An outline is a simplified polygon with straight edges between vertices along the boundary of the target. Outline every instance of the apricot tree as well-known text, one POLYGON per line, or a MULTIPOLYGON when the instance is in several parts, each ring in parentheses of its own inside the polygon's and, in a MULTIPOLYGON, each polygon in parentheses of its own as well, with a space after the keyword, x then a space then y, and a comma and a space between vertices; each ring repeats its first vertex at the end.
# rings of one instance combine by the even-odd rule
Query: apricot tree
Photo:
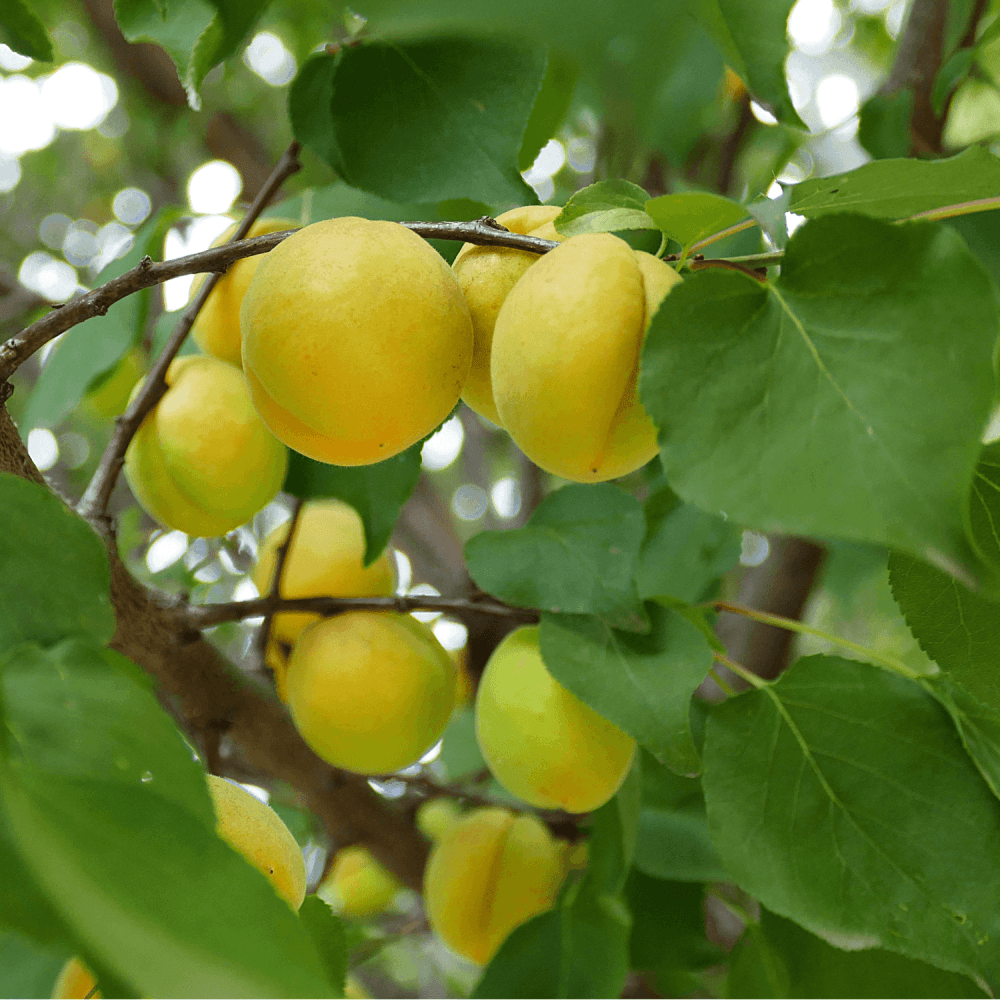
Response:
POLYGON ((0 3, 0 259, 19 274, 0 282, 0 980, 11 995, 328 996, 374 992, 493 996, 973 996, 1000 990, 1000 473, 996 412, 1000 234, 999 16, 984 0, 867 0, 849 5, 788 0, 369 1, 334 18, 321 0, 8 0, 0 3), (181 208, 180 179, 209 155, 235 164, 248 200, 205 236, 206 211, 181 208), (68 107, 93 81, 107 106, 99 129, 68 107), (255 822, 270 827, 282 861, 256 851, 255 822), (197 277, 187 304, 170 299, 168 281, 197 277), (272 814, 223 778, 269 796, 272 814), (197 229, 204 241, 167 253, 197 229))

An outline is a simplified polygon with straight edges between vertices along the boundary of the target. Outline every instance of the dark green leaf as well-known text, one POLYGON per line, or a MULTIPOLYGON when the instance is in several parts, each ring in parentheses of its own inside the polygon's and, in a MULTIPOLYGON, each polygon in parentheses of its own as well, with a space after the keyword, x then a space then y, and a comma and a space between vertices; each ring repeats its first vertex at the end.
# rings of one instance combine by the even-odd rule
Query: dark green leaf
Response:
POLYGON ((910 125, 913 111, 914 99, 911 91, 905 90, 891 95, 875 94, 862 105, 860 112, 858 138, 862 146, 876 159, 905 158, 910 148, 910 125))
POLYGON ((1000 441, 984 446, 981 452, 972 485, 969 507, 970 527, 973 541, 982 556, 995 565, 1000 566, 1000 441))
POLYGON ((802 182, 792 189, 791 211, 812 218, 836 212, 853 212, 884 219, 903 219, 951 205, 984 200, 987 208, 997 208, 997 192, 1000 188, 1000 160, 984 147, 974 146, 957 155, 944 160, 896 159, 878 160, 843 174, 802 182))
POLYGON ((366 541, 365 566, 369 565, 381 555, 387 545, 401 508, 412 494, 421 470, 421 442, 392 458, 368 466, 344 467, 317 462, 290 449, 288 470, 283 490, 302 499, 335 497, 354 507, 363 521, 366 541))
POLYGON ((678 194, 669 194, 648 200, 644 209, 663 232, 686 248, 697 242, 749 218, 749 212, 745 207, 719 195, 695 192, 687 192, 678 194))
POLYGON ((582 891, 617 896, 623 888, 634 856, 642 789, 641 766, 638 757, 623 785, 611 800, 595 812, 588 842, 588 866, 582 891))
POLYGON ((949 997, 960 998, 985 996, 981 989, 967 977, 880 949, 843 951, 794 923, 763 909, 760 924, 751 925, 730 960, 727 995, 737 997, 764 997, 863 998, 877 996, 887 998, 949 997))
POLYGON ((549 51, 544 77, 526 126, 518 159, 518 169, 524 171, 529 169, 540 151, 552 137, 556 135, 569 109, 580 71, 575 61, 558 52, 549 51))
POLYGON ((997 336, 997 314, 990 282, 960 240, 944 227, 922 223, 899 226, 857 216, 840 216, 805 224, 790 240, 779 280, 766 284, 729 272, 698 272, 673 289, 653 318, 643 353, 641 389, 644 406, 660 429, 661 456, 670 484, 683 499, 737 522, 763 529, 887 545, 927 558, 970 581, 988 574, 966 539, 966 509, 982 431, 993 400, 992 352, 997 336))
POLYGON ((644 210, 648 197, 644 189, 626 180, 609 180, 598 182, 575 192, 554 222, 556 230, 566 236, 598 232, 612 232, 640 229, 656 229, 656 225, 644 210))
POLYGON ((197 93, 207 73, 216 65, 234 55, 252 29, 255 22, 272 0, 207 0, 217 11, 210 24, 199 38, 191 54, 191 59, 186 82, 191 91, 197 93))
POLYGON ((558 613, 595 615, 614 627, 638 632, 649 627, 633 579, 645 527, 641 506, 630 494, 612 484, 584 485, 571 484, 547 496, 523 529, 482 533, 471 538, 464 549, 471 577, 482 589, 512 604, 558 613))
POLYGON ((105 547, 91 528, 46 488, 6 473, 0 473, 0 508, 4 513, 4 530, 0 538, 0 651, 27 639, 47 646, 70 636, 86 636, 105 644, 114 633, 115 621, 110 599, 110 574, 105 547))
POLYGON ((343 922, 335 916, 327 903, 315 895, 308 895, 299 910, 299 918, 311 938, 325 970, 327 978, 335 989, 333 996, 343 996, 348 960, 347 940, 343 922))
POLYGON ((648 634, 618 631, 596 617, 543 614, 540 632, 541 651, 547 668, 556 680, 605 718, 633 737, 657 758, 680 773, 699 771, 700 762, 692 740, 688 718, 691 696, 704 679, 714 659, 705 636, 695 625, 670 608, 651 602, 645 606, 652 627, 648 634))
MULTIPOLYGON (((307 147, 328 164, 335 165, 342 161, 331 119, 331 110, 334 88, 334 81, 341 58, 341 52, 333 54, 321 54, 312 56, 302 65, 290 87, 288 105, 289 115, 292 131, 298 141, 307 147)), ((328 216, 310 213, 310 218, 302 220, 304 225, 328 216)), ((349 212, 336 212, 332 215, 353 214, 349 212)))
POLYGON ((2 931, 0 935, 0 997, 18 998, 51 997, 56 979, 63 965, 70 955, 65 949, 54 949, 44 948, 28 938, 10 931, 2 931))
POLYGON ((703 792, 699 780, 677 775, 648 755, 644 755, 642 764, 643 796, 637 831, 635 865, 637 869, 655 878, 683 882, 723 881, 728 878, 709 837, 703 792))
POLYGON ((54 58, 51 40, 44 26, 23 0, 0 0, 0 39, 16 52, 42 62, 51 62, 54 58))
POLYGON ((889 576, 892 592, 912 632, 927 655, 977 699, 1000 710, 1000 605, 970 591, 953 578, 924 562, 895 552, 889 559, 889 576))
POLYGON ((940 117, 944 112, 947 100, 958 86, 967 76, 974 63, 976 52, 975 48, 965 48, 957 51, 949 57, 939 70, 935 78, 931 98, 932 105, 936 115, 940 117))
POLYGON ((645 505, 647 532, 643 544, 636 578, 640 596, 644 599, 667 596, 689 603, 701 599, 710 585, 738 562, 741 552, 742 529, 720 517, 681 502, 669 487, 662 487, 650 495, 645 505))
POLYGON ((550 910, 517 927, 506 939, 486 968, 471 995, 474 998, 542 998, 567 996, 562 983, 562 968, 552 959, 563 954, 564 942, 563 916, 560 910, 550 910))
POLYGON ((704 784, 713 841, 734 881, 768 907, 828 939, 849 947, 881 947, 996 983, 1000 976, 1000 916, 992 890, 1000 876, 1000 860, 994 846, 1000 834, 1000 806, 966 754, 946 712, 920 685, 863 663, 815 655, 799 661, 775 683, 731 699, 711 709, 704 749, 704 784))
POLYGON ((184 808, 212 828, 215 817, 202 772, 190 749, 149 688, 148 678, 118 654, 74 639, 47 650, 29 645, 17 646, 0 659, 0 674, 8 735, 8 753, 12 762, 54 775, 93 778, 134 787, 147 782, 151 791, 184 808))
POLYGON ((803 126, 789 96, 783 67, 790 48, 786 33, 787 19, 795 0, 762 0, 749 4, 741 0, 698 0, 696 15, 711 36, 724 60, 746 81, 751 92, 764 104, 769 106, 780 120, 794 126, 803 126))
POLYGON ((536 200, 517 170, 517 159, 529 117, 546 69, 542 52, 491 40, 457 39, 419 41, 406 44, 369 43, 342 52, 329 84, 317 59, 309 64, 309 86, 293 93, 292 123, 308 123, 305 133, 296 135, 323 157, 337 156, 328 162, 353 186, 393 199, 422 202, 464 197, 491 204, 524 203, 536 200), (327 107, 305 108, 299 103, 333 89, 327 107))
POLYGON ((630 964, 633 969, 654 972, 658 980, 659 992, 665 996, 683 996, 695 991, 701 984, 698 972, 725 959, 721 949, 706 939, 703 907, 704 887, 698 884, 664 881, 635 871, 629 877, 624 894, 634 919, 630 939, 630 964))

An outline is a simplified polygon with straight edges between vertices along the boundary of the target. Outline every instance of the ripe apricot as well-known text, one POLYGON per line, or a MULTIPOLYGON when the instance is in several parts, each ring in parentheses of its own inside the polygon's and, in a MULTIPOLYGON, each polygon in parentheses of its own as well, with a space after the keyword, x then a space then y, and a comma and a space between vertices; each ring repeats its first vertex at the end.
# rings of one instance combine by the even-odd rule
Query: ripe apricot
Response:
POLYGON ((126 452, 124 472, 133 492, 144 509, 162 524, 194 536, 222 535, 247 521, 273 498, 283 483, 287 464, 287 450, 268 430, 252 405, 241 371, 232 365, 212 357, 191 355, 174 360, 167 371, 167 392, 142 423, 126 452))
POLYGON ((320 757, 337 767, 368 775, 389 773, 413 764, 439 740, 453 708, 455 681, 453 663, 430 629, 409 615, 383 612, 351 611, 312 624, 303 631, 291 652, 285 680, 286 698, 298 731, 320 757))
POLYGON ((264 257, 242 302, 243 365, 256 407, 277 437, 294 449, 322 462, 348 466, 375 463, 399 453, 433 430, 456 405, 472 364, 473 333, 468 307, 450 267, 425 241, 398 223, 345 217, 319 222, 300 230, 264 257))
MULTIPOLYGON (((248 287, 264 255, 258 255, 238 260, 221 276, 200 311, 192 327, 192 335, 203 351, 237 366, 242 366, 241 353, 240 308, 248 287)), ((251 227, 246 238, 298 228, 298 221, 284 218, 270 218, 257 220, 251 227)), ((230 241, 238 226, 234 223, 211 244, 214 248, 230 241)), ((205 274, 198 274, 192 284, 190 296, 193 300, 206 278, 205 274)))
POLYGON ((526 456, 546 471, 577 482, 598 482, 626 475, 652 459, 657 452, 657 430, 639 401, 637 382, 639 359, 646 326, 670 288, 681 280, 673 269, 652 255, 632 250, 623 240, 606 233, 573 236, 529 268, 504 301, 495 324, 491 361, 493 396, 503 425, 526 456))
POLYGON ((564 874, 562 847, 535 816, 518 815, 500 807, 474 810, 454 824, 433 847, 424 876, 424 896, 427 915, 432 928, 452 950, 476 963, 486 964, 515 927, 552 906, 564 874))
POLYGON ((209 774, 207 780, 215 811, 219 836, 269 879, 278 894, 296 911, 303 904, 306 888, 306 874, 302 852, 290 831, 275 811, 237 784, 209 774))
MULTIPOLYGON (((524 274, 539 258, 538 254, 511 248, 478 246, 464 243, 452 265, 462 291, 469 305, 475 340, 472 364, 462 395, 463 401, 479 414, 496 424, 502 424, 493 399, 490 371, 491 350, 496 320, 503 302, 511 290, 524 274)), ((560 241, 565 238, 554 229, 553 220, 562 212, 559 206, 523 206, 497 216, 496 221, 512 232, 560 241)))
POLYGON ((489 659, 479 687, 476 704, 476 737, 491 773, 512 794, 534 806, 584 813, 600 807, 616 793, 629 771, 636 748, 635 741, 572 694, 552 677, 542 660, 537 626, 519 628, 503 639, 489 659))
POLYGON ((398 881, 375 860, 367 849, 360 845, 352 845, 338 851, 330 871, 318 892, 329 901, 335 911, 349 917, 364 918, 376 915, 388 907, 401 887, 398 881))
POLYGON ((74 956, 67 961, 62 968, 54 985, 52 994, 53 1000, 72 1000, 72 998, 85 998, 89 996, 100 999, 103 995, 99 992, 91 994, 96 984, 96 979, 78 958, 74 956))
MULTIPOLYGON (((385 596, 394 593, 394 576, 390 556, 386 551, 368 567, 364 567, 365 539, 361 518, 352 507, 335 498, 304 503, 298 518, 292 543, 283 566, 280 595, 286 598, 318 596, 385 596)), ((260 594, 270 593, 279 550, 288 536, 290 521, 273 530, 261 543, 252 578, 260 594)), ((309 613, 285 612, 274 616, 271 635, 277 641, 292 644, 306 626, 321 616, 309 613)))

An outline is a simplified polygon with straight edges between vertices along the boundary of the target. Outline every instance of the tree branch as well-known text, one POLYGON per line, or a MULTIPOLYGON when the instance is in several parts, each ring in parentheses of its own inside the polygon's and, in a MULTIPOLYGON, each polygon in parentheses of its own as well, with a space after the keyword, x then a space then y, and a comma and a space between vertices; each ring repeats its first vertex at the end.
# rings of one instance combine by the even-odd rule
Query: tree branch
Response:
MULTIPOLYGON (((114 431, 95 472, 78 506, 80 514, 91 521, 103 518, 112 492, 123 465, 127 448, 142 422, 167 391, 166 373, 188 335, 198 314, 223 273, 216 271, 209 276, 185 311, 138 393, 121 416, 116 419, 114 431)), ((302 168, 297 157, 301 146, 294 140, 285 151, 268 180, 237 227, 232 240, 242 240, 287 178, 302 168)))
MULTIPOLYGON (((303 506, 303 500, 297 496, 294 501, 290 520, 288 524, 288 533, 284 541, 277 549, 274 573, 269 590, 269 597, 273 603, 280 600, 280 585, 286 562, 289 556, 303 506)), ((274 611, 268 611, 264 617, 258 637, 258 650, 260 662, 265 665, 267 661, 267 651, 273 623, 274 611)))
POLYGON ((406 613, 414 611, 429 611, 446 613, 457 617, 491 615, 522 624, 538 623, 539 615, 535 610, 516 607, 488 599, 483 600, 419 595, 403 595, 379 597, 338 597, 324 596, 297 598, 281 598, 272 593, 252 600, 188 606, 185 614, 187 628, 198 631, 224 623, 285 612, 310 612, 328 617, 352 610, 387 611, 406 613))

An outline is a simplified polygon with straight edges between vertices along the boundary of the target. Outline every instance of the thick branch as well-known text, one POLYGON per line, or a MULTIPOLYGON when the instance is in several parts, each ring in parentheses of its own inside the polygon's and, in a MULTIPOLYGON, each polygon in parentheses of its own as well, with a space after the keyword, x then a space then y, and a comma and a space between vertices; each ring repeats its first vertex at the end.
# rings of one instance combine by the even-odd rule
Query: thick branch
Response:
POLYGON ((271 594, 251 600, 194 606, 190 606, 186 613, 186 625, 193 630, 203 630, 223 623, 270 615, 281 612, 306 612, 329 616, 352 610, 393 611, 404 613, 415 611, 429 611, 446 613, 456 617, 490 615, 504 618, 512 622, 526 624, 537 623, 539 617, 536 611, 507 605, 496 601, 417 595, 377 597, 327 597, 283 598, 271 594))

